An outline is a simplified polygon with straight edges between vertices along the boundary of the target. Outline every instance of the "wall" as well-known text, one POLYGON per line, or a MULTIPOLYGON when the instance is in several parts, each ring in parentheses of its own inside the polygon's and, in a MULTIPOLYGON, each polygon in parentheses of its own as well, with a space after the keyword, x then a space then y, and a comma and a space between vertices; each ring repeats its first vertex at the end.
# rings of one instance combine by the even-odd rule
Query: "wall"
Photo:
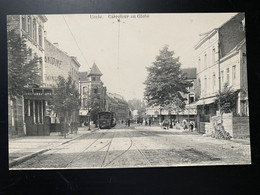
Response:
POLYGON ((59 75, 65 78, 69 77, 68 76, 70 72, 73 78, 73 79, 77 84, 79 80, 78 68, 79 68, 74 61, 72 57, 68 55, 57 47, 51 43, 46 39, 45 40, 45 56, 44 60, 45 64, 45 82, 46 86, 54 86, 59 75))
MULTIPOLYGON (((234 138, 240 138, 249 137, 250 133, 249 132, 249 117, 234 117, 232 113, 224 113, 222 117, 224 129, 234 138)), ((220 123, 220 118, 219 116, 215 116, 210 118, 211 123, 210 121, 211 126, 206 130, 206 133, 210 134, 215 130, 211 129, 218 123, 220 123)))
POLYGON ((233 117, 233 129, 234 127, 233 136, 235 138, 240 138, 249 137, 250 133, 249 122, 249 117, 233 117))
POLYGON ((224 130, 227 131, 233 138, 233 131, 234 133, 233 125, 233 121, 232 123, 233 118, 231 113, 227 113, 229 114, 223 114, 222 118, 223 122, 224 130))
POLYGON ((237 15, 222 26, 219 30, 220 41, 221 53, 221 57, 223 57, 227 54, 241 41, 245 38, 245 33, 243 30, 243 26, 241 22, 244 18, 244 14, 242 13, 240 13, 237 15))

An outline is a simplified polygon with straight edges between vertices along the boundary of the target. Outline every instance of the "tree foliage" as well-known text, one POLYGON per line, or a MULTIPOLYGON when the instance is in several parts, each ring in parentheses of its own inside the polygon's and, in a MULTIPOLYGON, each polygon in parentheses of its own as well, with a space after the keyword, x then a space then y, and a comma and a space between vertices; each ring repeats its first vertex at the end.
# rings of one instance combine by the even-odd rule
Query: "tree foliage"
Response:
MULTIPOLYGON (((152 66, 148 67, 147 66, 148 76, 144 83, 146 86, 145 90, 145 94, 144 94, 149 106, 159 106, 163 107, 171 104, 175 101, 180 100, 180 102, 184 102, 183 93, 187 93, 187 87, 191 86, 191 83, 185 79, 185 75, 180 68, 181 65, 178 57, 174 57, 174 52, 168 50, 168 46, 164 46, 160 52, 152 66)), ((182 104, 176 103, 181 106, 182 104)))
POLYGON ((216 104, 220 104, 221 112, 224 113, 229 113, 231 112, 235 109, 237 100, 238 98, 238 92, 239 94, 240 90, 235 90, 231 88, 233 87, 229 87, 227 86, 229 85, 225 84, 223 90, 224 91, 219 91, 216 97, 215 102, 216 104))
POLYGON ((39 74, 40 72, 39 63, 43 60, 36 55, 37 54, 32 55, 32 50, 26 46, 26 42, 24 38, 17 34, 15 30, 11 30, 7 32, 8 59, 8 92, 11 99, 13 99, 17 96, 23 95, 25 87, 31 84, 40 84, 40 78, 39 74))
POLYGON ((55 88, 54 87, 54 92, 52 97, 51 100, 51 105, 53 106, 53 110, 60 115, 60 116, 65 117, 66 121, 70 120, 71 114, 72 116, 73 111, 77 111, 79 107, 79 94, 76 86, 75 81, 73 81, 71 75, 70 77, 69 75, 67 79, 63 78, 65 77, 59 76, 57 80, 57 84, 55 88))
POLYGON ((90 112, 91 120, 95 120, 93 121, 97 120, 97 116, 99 112, 104 111, 104 109, 102 108, 100 96, 99 94, 92 93, 90 99, 90 112))

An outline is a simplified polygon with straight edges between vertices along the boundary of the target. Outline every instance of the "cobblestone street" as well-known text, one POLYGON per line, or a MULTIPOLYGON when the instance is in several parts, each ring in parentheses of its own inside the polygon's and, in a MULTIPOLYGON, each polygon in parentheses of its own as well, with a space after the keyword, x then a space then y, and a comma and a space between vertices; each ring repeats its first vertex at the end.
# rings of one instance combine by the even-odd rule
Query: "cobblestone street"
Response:
POLYGON ((118 125, 116 128, 99 130, 101 129, 97 129, 67 143, 59 145, 22 163, 16 165, 11 169, 37 169, 48 168, 46 169, 59 168, 63 169, 70 168, 116 168, 149 167, 173 166, 217 165, 251 164, 250 151, 250 145, 249 140, 219 140, 209 137, 204 137, 199 133, 173 129, 165 130, 158 127, 139 126, 131 127, 127 127, 118 125))

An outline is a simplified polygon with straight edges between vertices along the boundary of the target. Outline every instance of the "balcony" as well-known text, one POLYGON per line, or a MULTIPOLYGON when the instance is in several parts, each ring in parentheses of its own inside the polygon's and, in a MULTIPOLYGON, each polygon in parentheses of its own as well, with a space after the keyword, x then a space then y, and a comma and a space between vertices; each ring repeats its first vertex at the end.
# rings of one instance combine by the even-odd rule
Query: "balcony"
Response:
POLYGON ((53 92, 52 88, 28 88, 25 90, 24 97, 25 99, 36 100, 49 100, 51 96, 53 93, 53 92))

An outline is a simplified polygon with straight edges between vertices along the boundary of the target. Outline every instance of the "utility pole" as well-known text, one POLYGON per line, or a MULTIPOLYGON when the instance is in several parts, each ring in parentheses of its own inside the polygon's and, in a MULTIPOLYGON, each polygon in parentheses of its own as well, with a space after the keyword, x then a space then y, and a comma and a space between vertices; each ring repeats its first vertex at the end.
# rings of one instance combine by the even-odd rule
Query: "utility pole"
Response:
POLYGON ((90 97, 90 93, 89 84, 88 86, 88 116, 89 114, 88 121, 88 130, 92 130, 90 128, 90 104, 91 102, 90 97))
POLYGON ((121 94, 120 79, 120 23, 126 23, 124 22, 123 22, 119 19, 117 19, 118 27, 118 33, 117 37, 118 39, 118 43, 117 48, 118 46, 117 50, 118 48, 117 64, 117 67, 116 67, 118 75, 118 90, 119 94, 121 94))
MULTIPOLYGON (((221 51, 220 46, 220 38, 219 29, 218 31, 219 38, 218 43, 218 70, 219 78, 218 76, 219 86, 219 95, 221 95, 221 78, 220 63, 220 56, 221 58, 220 51, 221 51)), ((222 120, 221 109, 220 100, 220 96, 219 98, 218 105, 220 118, 220 122, 222 125, 222 120)))

